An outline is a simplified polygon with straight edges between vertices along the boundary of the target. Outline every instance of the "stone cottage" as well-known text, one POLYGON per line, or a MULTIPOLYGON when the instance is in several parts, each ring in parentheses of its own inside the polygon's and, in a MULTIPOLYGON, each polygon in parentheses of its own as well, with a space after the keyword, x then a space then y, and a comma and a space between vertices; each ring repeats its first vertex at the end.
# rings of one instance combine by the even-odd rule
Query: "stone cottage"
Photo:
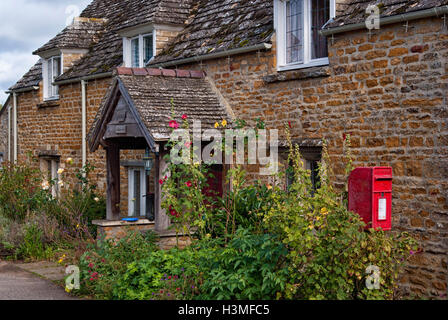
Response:
POLYGON ((300 146, 308 168, 313 169, 320 159, 322 138, 326 138, 338 186, 345 182, 342 142, 348 133, 351 137, 355 166, 392 166, 394 175, 392 208, 393 230, 408 231, 419 239, 423 252, 414 256, 401 280, 402 291, 432 297, 442 297, 447 294, 448 212, 448 132, 447 81, 448 61, 447 0, 377 1, 361 0, 188 0, 94 0, 73 23, 34 53, 40 56, 39 62, 10 89, 9 108, 1 114, 2 120, 9 115, 8 127, 2 134, 12 160, 22 159, 29 150, 39 157, 41 169, 54 175, 64 158, 71 157, 77 169, 89 161, 97 166, 94 179, 108 195, 108 220, 98 223, 110 233, 123 223, 115 221, 123 215, 146 217, 133 227, 140 228, 154 227, 163 235, 170 221, 160 207, 160 188, 157 181, 165 165, 162 160, 167 135, 163 130, 169 120, 169 104, 172 97, 179 109, 210 123, 222 118, 243 119, 252 125, 257 118, 264 120, 267 128, 283 130, 285 123, 291 123, 293 138, 300 146), (365 23, 369 16, 365 8, 375 4, 380 13, 380 29, 367 29, 365 23))

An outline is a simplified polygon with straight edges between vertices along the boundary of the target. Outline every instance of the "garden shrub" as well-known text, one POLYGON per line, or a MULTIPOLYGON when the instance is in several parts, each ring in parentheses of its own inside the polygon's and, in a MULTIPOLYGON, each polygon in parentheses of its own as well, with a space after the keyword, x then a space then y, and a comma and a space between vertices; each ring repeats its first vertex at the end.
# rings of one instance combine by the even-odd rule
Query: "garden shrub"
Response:
POLYGON ((239 228, 227 245, 215 248, 213 256, 203 257, 200 261, 200 267, 202 274, 202 281, 198 298, 203 299, 234 300, 263 300, 276 299, 277 293, 284 291, 287 280, 288 272, 285 266, 287 250, 277 236, 269 234, 253 234, 247 229, 239 228))
POLYGON ((149 231, 145 233, 135 232, 130 232, 123 238, 117 241, 111 240, 100 239, 94 244, 90 244, 87 251, 80 257, 81 283, 82 293, 95 295, 100 298, 113 298, 113 291, 117 281, 126 271, 129 264, 149 256, 158 249, 156 244, 157 238, 156 233, 149 231))
MULTIPOLYGON (((85 251, 86 243, 94 241, 96 234, 95 227, 90 223, 95 219, 100 219, 105 216, 105 199, 96 194, 96 186, 90 183, 88 179, 89 174, 94 168, 89 164, 77 172, 78 183, 72 186, 65 182, 66 177, 64 164, 58 172, 60 192, 59 197, 53 197, 50 188, 57 181, 45 181, 41 172, 36 168, 36 159, 29 157, 25 162, 5 163, 0 171, 0 215, 3 221, 0 225, 0 241, 9 248, 13 248, 13 257, 27 260, 32 259, 50 259, 56 251, 68 249, 78 251, 85 251)), ((65 163, 71 164, 71 160, 65 163)))
POLYGON ((273 205, 265 217, 265 222, 271 232, 279 235, 288 248, 289 276, 286 289, 283 293, 282 298, 296 299, 392 299, 398 273, 404 262, 410 255, 411 249, 415 248, 415 241, 406 234, 387 234, 380 230, 365 231, 365 225, 357 214, 348 211, 339 194, 333 190, 329 177, 328 155, 324 146, 324 162, 320 167, 321 187, 315 191, 311 188, 310 172, 304 168, 299 149, 290 143, 290 159, 293 163, 294 180, 288 192, 282 192, 277 185, 272 193, 273 205), (369 265, 380 269, 380 288, 372 291, 366 288, 365 282, 369 265))

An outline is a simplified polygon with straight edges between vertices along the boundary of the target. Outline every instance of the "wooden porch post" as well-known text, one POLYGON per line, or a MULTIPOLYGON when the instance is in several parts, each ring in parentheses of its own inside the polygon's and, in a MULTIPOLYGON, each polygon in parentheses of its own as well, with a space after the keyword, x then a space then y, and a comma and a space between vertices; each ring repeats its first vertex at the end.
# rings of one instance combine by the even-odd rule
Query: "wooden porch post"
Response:
POLYGON ((165 171, 167 168, 167 163, 163 158, 165 153, 161 150, 157 157, 156 155, 155 168, 155 206, 156 210, 155 215, 155 227, 156 231, 163 231, 167 230, 170 224, 169 218, 166 214, 165 209, 162 209, 161 205, 162 201, 162 187, 159 182, 159 180, 164 178, 166 174, 165 171))
POLYGON ((107 220, 119 220, 120 216, 120 169, 119 148, 114 145, 109 145, 106 149, 107 175, 107 220))

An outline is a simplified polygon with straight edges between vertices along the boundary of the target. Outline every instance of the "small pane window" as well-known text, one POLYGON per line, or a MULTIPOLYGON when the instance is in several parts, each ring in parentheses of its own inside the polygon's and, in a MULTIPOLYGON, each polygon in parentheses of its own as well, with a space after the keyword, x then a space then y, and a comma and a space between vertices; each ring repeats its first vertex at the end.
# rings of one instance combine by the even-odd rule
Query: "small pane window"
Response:
POLYGON ((287 25, 286 30, 286 38, 287 62, 288 64, 292 63, 303 62, 303 42, 304 38, 303 21, 303 0, 292 0, 287 2, 286 11, 286 21, 287 25))
POLYGON ((132 62, 132 67, 139 67, 140 65, 140 55, 139 42, 139 38, 136 38, 131 40, 131 51, 132 59, 131 64, 132 62))
POLYGON ((318 33, 322 28, 325 23, 330 19, 330 0, 311 0, 312 5, 311 20, 312 20, 311 27, 311 39, 312 45, 311 47, 312 51, 311 58, 314 59, 324 58, 328 56, 327 42, 326 38, 318 33))
POLYGON ((144 65, 146 65, 152 58, 154 54, 153 53, 153 39, 152 35, 150 36, 144 36, 143 39, 144 57, 144 65))
POLYGON ((56 57, 52 57, 47 60, 47 70, 45 82, 46 82, 45 98, 53 98, 57 97, 59 93, 58 87, 59 86, 51 84, 55 81, 56 78, 62 74, 62 60, 60 56, 54 56, 56 57))

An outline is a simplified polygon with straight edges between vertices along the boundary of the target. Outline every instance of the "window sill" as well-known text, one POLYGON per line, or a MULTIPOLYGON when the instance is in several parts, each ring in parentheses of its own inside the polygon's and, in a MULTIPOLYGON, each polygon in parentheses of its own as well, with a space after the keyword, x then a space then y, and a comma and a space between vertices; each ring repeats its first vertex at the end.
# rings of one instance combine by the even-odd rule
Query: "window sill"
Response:
POLYGON ((331 71, 328 65, 323 66, 318 66, 303 68, 296 70, 297 69, 292 70, 279 72, 265 76, 263 79, 266 83, 272 83, 286 81, 311 79, 315 78, 328 77, 331 75, 331 71))
POLYGON ((59 105, 59 98, 58 99, 44 100, 41 104, 40 102, 37 106, 38 109, 50 108, 54 107, 58 107, 59 105))

